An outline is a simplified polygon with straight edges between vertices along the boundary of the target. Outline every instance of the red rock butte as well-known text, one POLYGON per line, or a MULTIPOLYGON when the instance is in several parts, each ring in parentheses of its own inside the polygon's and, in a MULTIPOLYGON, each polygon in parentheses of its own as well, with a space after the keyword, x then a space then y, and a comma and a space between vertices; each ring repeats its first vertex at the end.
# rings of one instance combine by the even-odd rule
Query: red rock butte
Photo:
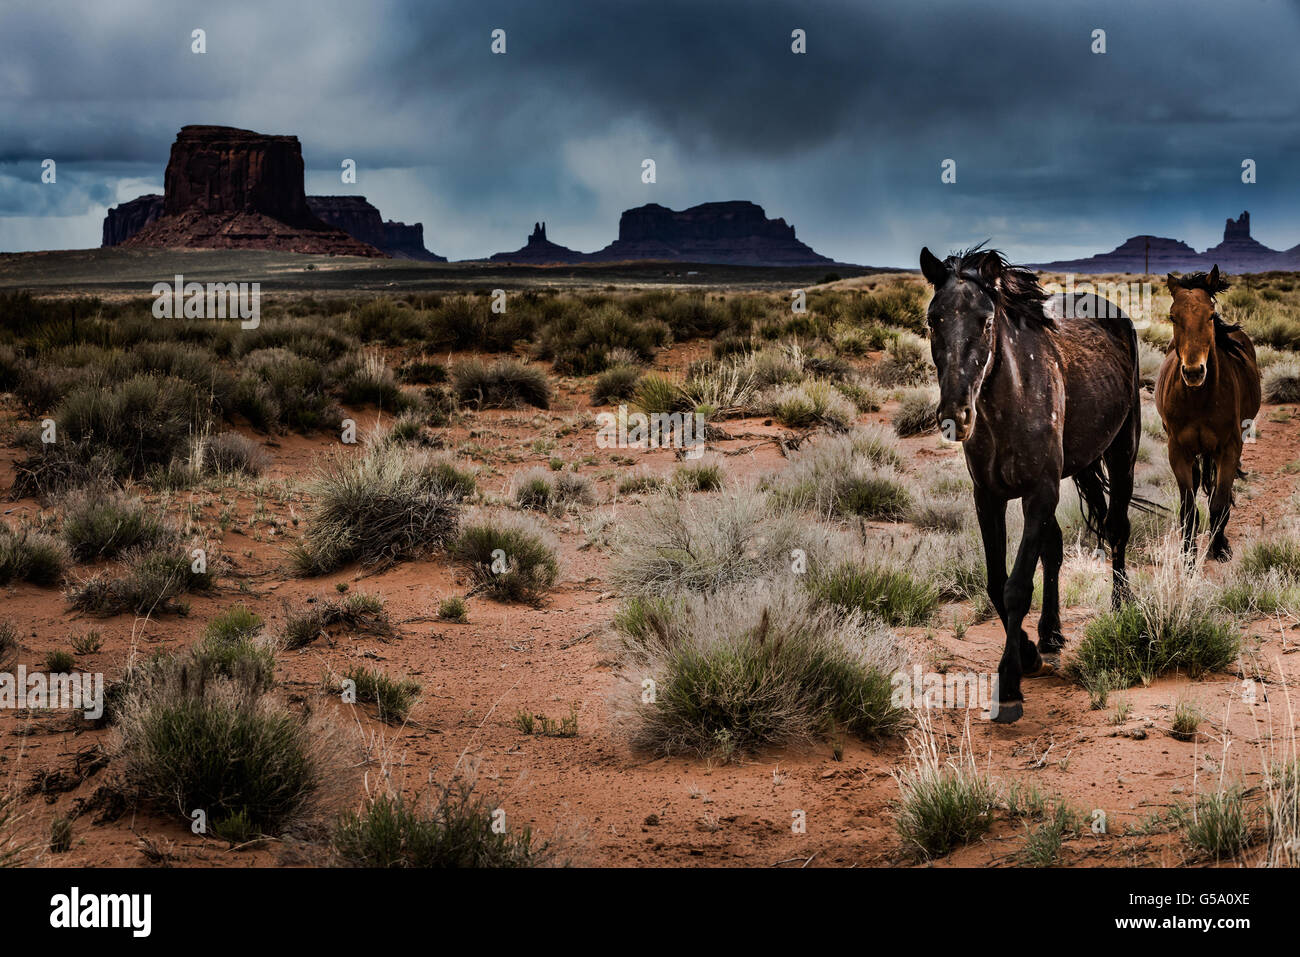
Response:
POLYGON ((382 257, 386 254, 322 220, 309 208, 304 185, 304 164, 297 136, 264 134, 220 126, 185 126, 174 141, 165 175, 162 214, 123 242, 123 246, 278 250, 288 252, 382 257))

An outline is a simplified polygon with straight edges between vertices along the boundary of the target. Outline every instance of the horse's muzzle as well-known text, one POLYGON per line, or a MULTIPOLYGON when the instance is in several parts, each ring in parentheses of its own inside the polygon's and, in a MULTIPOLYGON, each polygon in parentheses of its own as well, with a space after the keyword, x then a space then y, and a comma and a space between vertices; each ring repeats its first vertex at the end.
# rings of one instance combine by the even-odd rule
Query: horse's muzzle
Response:
POLYGON ((1198 366, 1192 367, 1185 365, 1180 366, 1181 377, 1186 385, 1193 388, 1201 386, 1205 382, 1206 376, 1206 365, 1203 363, 1198 366))
POLYGON ((969 438, 973 429, 974 413, 973 406, 969 404, 964 404, 947 408, 941 405, 937 411, 936 418, 939 430, 945 440, 958 442, 964 442, 969 438))

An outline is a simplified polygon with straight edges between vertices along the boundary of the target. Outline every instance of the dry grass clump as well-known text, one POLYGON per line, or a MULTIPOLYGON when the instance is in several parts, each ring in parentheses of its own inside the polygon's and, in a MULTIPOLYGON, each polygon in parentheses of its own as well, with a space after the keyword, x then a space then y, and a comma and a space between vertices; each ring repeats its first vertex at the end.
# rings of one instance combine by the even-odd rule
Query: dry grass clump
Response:
POLYGON ((1089 623, 1066 671, 1086 688, 1107 680, 1116 689, 1147 682, 1164 673, 1176 671, 1195 677, 1224 669, 1236 659, 1241 647, 1241 631, 1221 607, 1217 585, 1205 575, 1203 556, 1188 562, 1183 559, 1179 535, 1169 534, 1160 546, 1151 569, 1139 571, 1132 577, 1133 600, 1114 612, 1106 613, 1089 623))
POLYGON ((23 523, 15 530, 0 521, 0 586, 20 581, 43 586, 56 584, 60 579, 71 559, 68 549, 60 539, 23 523))
POLYGON ((756 404, 760 414, 768 415, 790 428, 808 428, 820 426, 839 431, 847 430, 856 419, 856 408, 833 383, 818 379, 809 379, 798 384, 776 387, 758 397, 756 404))
POLYGON ((324 574, 356 560, 365 564, 389 563, 423 555, 444 544, 456 532, 461 504, 473 482, 472 477, 458 470, 446 457, 422 450, 382 444, 370 447, 360 456, 336 455, 319 470, 308 487, 313 501, 302 540, 291 553, 300 574, 324 574))
POLYGON ((187 610, 188 604, 182 597, 186 592, 207 592, 214 586, 215 576, 211 569, 212 558, 207 558, 205 570, 195 571, 195 561, 184 547, 166 544, 158 548, 136 547, 122 553, 120 566, 116 573, 108 570, 98 572, 87 578, 70 582, 64 595, 72 608, 95 615, 110 616, 124 613, 145 614, 187 610))
POLYGON ((244 475, 254 477, 261 475, 271 464, 271 456, 260 444, 237 432, 227 431, 204 438, 196 450, 195 463, 201 473, 223 476, 244 475))
POLYGON ((931 387, 916 387, 904 391, 892 418, 892 424, 897 435, 903 437, 918 435, 937 430, 938 389, 931 387))
POLYGON ((909 740, 910 766, 892 772, 900 791, 896 810, 895 827, 906 849, 921 860, 935 858, 971 841, 990 829, 999 799, 999 789, 988 773, 977 766, 967 727, 954 753, 946 744, 942 752, 929 713, 923 710, 918 715, 918 727, 909 740))
POLYGON ((824 436, 798 453, 790 466, 764 482, 775 502, 783 507, 812 510, 827 518, 834 516, 892 520, 902 517, 909 508, 912 498, 900 471, 903 460, 895 440, 880 426, 866 426, 841 436, 824 436))
POLYGON ((510 496, 519 508, 559 514, 573 508, 593 505, 596 500, 595 487, 590 479, 577 473, 564 471, 552 472, 539 466, 517 474, 512 478, 510 496))
POLYGON ((1293 403, 1300 402, 1300 360, 1293 357, 1273 362, 1265 369, 1262 378, 1262 394, 1264 401, 1272 403, 1293 403))
POLYGON ((714 592, 743 580, 795 573, 791 570, 805 561, 810 568, 829 550, 834 536, 830 530, 794 512, 776 508, 765 495, 751 488, 737 487, 712 496, 683 498, 667 493, 649 498, 644 509, 624 522, 616 533, 613 581, 633 596, 668 596, 683 592, 714 592))
POLYGON ((929 355, 929 344, 914 333, 900 332, 887 343, 885 356, 870 370, 870 375, 879 385, 891 388, 901 386, 914 386, 933 379, 935 371, 929 355))
POLYGON ((906 723, 906 714, 892 704, 890 675, 903 664, 897 643, 889 631, 859 615, 839 616, 816 606, 789 576, 770 581, 748 581, 708 595, 688 595, 677 603, 658 602, 648 617, 644 610, 621 617, 621 668, 629 690, 620 705, 619 720, 634 747, 660 754, 693 754, 725 761, 766 748, 844 733, 870 738, 896 734, 906 723), (648 679, 653 690, 648 702, 643 694, 648 679))

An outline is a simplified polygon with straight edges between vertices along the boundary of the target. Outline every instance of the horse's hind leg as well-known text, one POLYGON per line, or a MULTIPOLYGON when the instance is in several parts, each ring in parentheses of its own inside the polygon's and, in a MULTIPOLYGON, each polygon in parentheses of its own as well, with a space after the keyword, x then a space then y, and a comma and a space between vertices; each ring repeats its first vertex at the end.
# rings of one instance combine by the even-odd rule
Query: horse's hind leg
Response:
POLYGON ((1126 566, 1126 549, 1131 529, 1129 506, 1133 495, 1134 473, 1140 437, 1140 420, 1138 412, 1131 412, 1128 420, 1104 455, 1109 482, 1110 496, 1105 524, 1106 535, 1111 549, 1113 581, 1112 586, 1112 607, 1117 609, 1131 598, 1126 566))
POLYGON ((1226 534, 1226 530, 1233 501, 1233 484, 1238 472, 1241 450, 1240 444, 1229 444, 1220 448, 1215 457, 1213 490, 1210 496, 1210 539, 1208 554, 1213 561, 1226 561, 1231 557, 1232 551, 1226 534))

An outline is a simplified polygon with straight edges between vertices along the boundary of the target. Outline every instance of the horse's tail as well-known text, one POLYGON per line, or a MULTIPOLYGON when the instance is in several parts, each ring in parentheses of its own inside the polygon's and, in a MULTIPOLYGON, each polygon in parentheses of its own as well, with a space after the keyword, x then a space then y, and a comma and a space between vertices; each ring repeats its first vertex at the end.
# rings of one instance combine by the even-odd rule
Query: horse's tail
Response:
POLYGON ((1108 482, 1103 461, 1099 459, 1073 476, 1085 529, 1096 538, 1099 548, 1105 548, 1105 525, 1108 509, 1108 482))
MULTIPOLYGON (((1082 517, 1087 532, 1096 538, 1099 548, 1106 545, 1105 529, 1110 493, 1109 481, 1103 459, 1099 459, 1072 477, 1078 492, 1082 517)), ((1129 508, 1148 514, 1167 514, 1170 510, 1165 506, 1139 495, 1132 494, 1129 501, 1129 508)))

